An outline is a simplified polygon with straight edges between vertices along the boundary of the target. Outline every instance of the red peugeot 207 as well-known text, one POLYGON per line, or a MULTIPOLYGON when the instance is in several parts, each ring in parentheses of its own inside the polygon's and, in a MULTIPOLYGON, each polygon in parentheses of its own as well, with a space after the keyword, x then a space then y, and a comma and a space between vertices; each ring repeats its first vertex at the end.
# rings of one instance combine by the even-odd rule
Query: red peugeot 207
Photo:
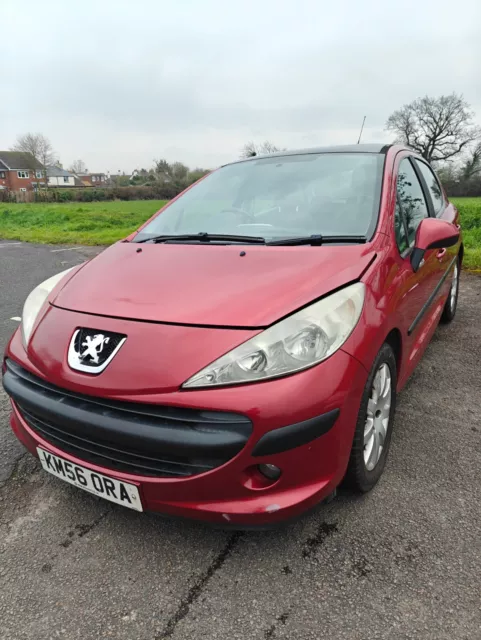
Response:
POLYGON ((298 515, 332 494, 342 480, 359 492, 369 491, 382 475, 389 449, 397 394, 420 359, 440 319, 448 323, 455 315, 463 249, 457 213, 425 159, 400 146, 359 145, 286 152, 235 162, 213 172, 168 204, 139 230, 86 263, 59 274, 39 285, 26 300, 21 324, 8 345, 3 366, 3 384, 13 403, 11 424, 16 435, 50 473, 85 490, 133 509, 191 517, 238 527, 265 526, 298 515))

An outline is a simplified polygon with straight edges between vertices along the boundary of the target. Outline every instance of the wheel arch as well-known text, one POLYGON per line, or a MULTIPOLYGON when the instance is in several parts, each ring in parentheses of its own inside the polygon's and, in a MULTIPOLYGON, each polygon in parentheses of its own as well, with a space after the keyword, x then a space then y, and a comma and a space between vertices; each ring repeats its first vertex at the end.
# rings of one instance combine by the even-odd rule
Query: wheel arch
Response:
POLYGON ((386 337, 384 341, 385 342, 390 345, 393 350, 395 357, 397 370, 398 380, 399 380, 402 365, 403 357, 402 353, 403 347, 402 336, 401 331, 397 328, 393 328, 386 337))

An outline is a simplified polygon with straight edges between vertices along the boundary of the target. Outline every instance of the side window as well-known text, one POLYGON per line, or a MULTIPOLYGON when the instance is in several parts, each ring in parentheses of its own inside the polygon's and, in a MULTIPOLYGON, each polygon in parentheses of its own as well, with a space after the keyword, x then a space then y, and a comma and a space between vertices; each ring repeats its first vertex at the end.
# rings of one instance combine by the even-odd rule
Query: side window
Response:
POLYGON ((423 218, 428 217, 428 209, 422 189, 413 167, 408 159, 404 158, 400 163, 397 181, 397 199, 399 204, 407 226, 408 238, 408 242, 409 246, 413 246, 418 225, 423 218))
POLYGON ((445 204, 443 194, 441 188, 437 179, 430 167, 423 162, 416 159, 414 161, 419 169, 427 185, 433 205, 436 216, 443 209, 445 204))
POLYGON ((399 202, 397 200, 395 210, 395 235, 398 248, 400 253, 403 254, 409 247, 404 217, 402 213, 400 207, 399 202))

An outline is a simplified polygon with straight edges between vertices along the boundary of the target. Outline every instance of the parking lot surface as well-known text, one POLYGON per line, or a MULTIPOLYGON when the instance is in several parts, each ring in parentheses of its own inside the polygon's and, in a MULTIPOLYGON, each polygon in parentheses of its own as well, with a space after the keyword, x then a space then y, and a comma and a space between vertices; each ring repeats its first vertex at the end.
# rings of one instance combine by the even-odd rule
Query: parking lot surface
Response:
MULTIPOLYGON (((439 327, 421 363, 400 396, 389 459, 383 478, 371 493, 360 498, 341 492, 334 501, 294 524, 275 531, 238 533, 213 530, 199 524, 134 513, 96 498, 44 473, 34 458, 24 452, 9 430, 7 396, 0 390, 0 636, 1 640, 96 639, 148 640, 213 638, 234 639, 297 638, 367 640, 376 639, 481 640, 481 278, 462 274, 458 314, 452 325, 439 327)), ((27 245, 0 241, 0 346, 2 350, 17 324, 25 297, 38 282, 93 255, 97 249, 27 245)))

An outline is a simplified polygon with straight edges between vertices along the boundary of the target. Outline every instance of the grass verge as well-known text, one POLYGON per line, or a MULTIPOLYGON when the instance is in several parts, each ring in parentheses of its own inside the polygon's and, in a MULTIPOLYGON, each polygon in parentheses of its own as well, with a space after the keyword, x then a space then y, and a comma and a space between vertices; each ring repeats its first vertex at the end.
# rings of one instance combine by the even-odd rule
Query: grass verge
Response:
POLYGON ((463 263, 463 267, 468 270, 481 273, 481 198, 452 198, 453 202, 460 212, 461 222, 463 230, 463 238, 465 249, 463 263))
POLYGON ((149 218, 165 204, 165 200, 119 201, 80 203, 46 203, 16 204, 0 203, 0 238, 38 243, 61 244, 108 245, 128 235, 149 218))

